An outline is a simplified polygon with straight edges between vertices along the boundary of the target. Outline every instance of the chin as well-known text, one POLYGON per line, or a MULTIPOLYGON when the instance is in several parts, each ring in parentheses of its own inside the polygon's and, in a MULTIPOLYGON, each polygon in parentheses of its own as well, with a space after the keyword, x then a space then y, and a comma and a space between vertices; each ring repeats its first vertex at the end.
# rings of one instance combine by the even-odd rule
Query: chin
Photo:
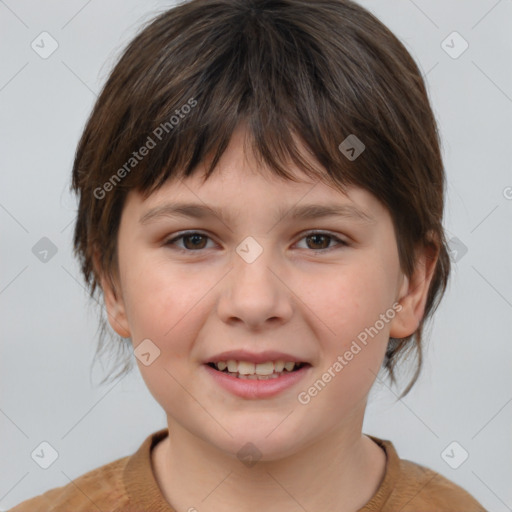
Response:
POLYGON ((241 462, 248 461, 246 465, 250 468, 252 461, 268 462, 282 460, 295 454, 301 450, 307 443, 302 439, 298 439, 296 433, 283 428, 281 433, 276 431, 281 427, 279 427, 272 432, 272 429, 259 429, 249 426, 242 428, 237 432, 230 431, 233 437, 229 437, 223 436, 223 440, 210 440, 217 448, 240 460, 241 462))

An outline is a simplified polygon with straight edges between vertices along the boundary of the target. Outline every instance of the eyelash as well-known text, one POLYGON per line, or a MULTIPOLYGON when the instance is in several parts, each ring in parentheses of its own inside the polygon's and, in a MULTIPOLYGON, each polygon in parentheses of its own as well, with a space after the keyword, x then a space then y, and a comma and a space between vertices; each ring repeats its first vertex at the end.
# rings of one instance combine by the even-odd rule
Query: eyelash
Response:
MULTIPOLYGON (((177 241, 187 237, 195 235, 199 235, 208 239, 211 240, 211 237, 210 237, 204 233, 196 231, 188 231, 182 233, 178 236, 174 238, 167 240, 163 245, 168 246, 175 245, 175 246, 174 249, 182 253, 199 253, 205 250, 204 248, 195 250, 187 249, 176 246, 175 243, 177 241)), ((312 231, 305 233, 299 241, 304 239, 313 235, 321 235, 326 236, 334 241, 338 242, 337 246, 327 248, 323 249, 311 249, 310 251, 323 254, 332 250, 340 246, 345 247, 350 246, 347 242, 328 232, 320 231, 312 231)))

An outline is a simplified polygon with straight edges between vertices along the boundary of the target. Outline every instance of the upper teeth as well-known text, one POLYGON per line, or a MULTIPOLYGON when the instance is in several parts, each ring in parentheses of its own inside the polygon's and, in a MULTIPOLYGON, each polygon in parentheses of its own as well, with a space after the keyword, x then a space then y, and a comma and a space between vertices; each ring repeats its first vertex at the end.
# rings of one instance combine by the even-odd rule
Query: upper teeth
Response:
POLYGON ((297 363, 280 361, 260 363, 256 364, 251 362, 243 361, 230 360, 226 361, 220 361, 215 364, 216 368, 221 371, 225 370, 227 368, 230 373, 238 373, 242 375, 270 375, 273 373, 280 373, 285 369, 288 371, 292 371, 297 363))

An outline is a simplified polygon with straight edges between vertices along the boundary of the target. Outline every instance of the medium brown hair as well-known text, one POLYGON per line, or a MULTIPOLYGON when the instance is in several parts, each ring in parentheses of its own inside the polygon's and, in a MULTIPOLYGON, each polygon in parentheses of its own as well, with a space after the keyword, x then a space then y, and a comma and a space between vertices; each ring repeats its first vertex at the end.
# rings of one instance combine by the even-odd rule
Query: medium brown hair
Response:
MULTIPOLYGON (((206 180, 213 172, 235 129, 242 122, 247 124, 255 156, 281 178, 295 180, 287 169, 291 160, 310 177, 330 183, 343 191, 347 185, 359 186, 373 194, 389 210, 394 225, 402 271, 410 278, 414 269, 416 247, 434 244, 439 255, 426 301, 425 314, 416 332, 405 339, 390 339, 383 364, 394 384, 397 361, 413 350, 417 359, 414 376, 401 396, 405 396, 419 376, 422 360, 422 334, 425 320, 435 311, 446 287, 451 268, 442 225, 445 183, 438 130, 420 70, 402 43, 373 14, 351 0, 191 0, 162 13, 148 23, 129 44, 112 71, 92 111, 78 145, 72 173, 72 188, 80 197, 74 236, 74 250, 92 298, 101 293, 100 272, 113 282, 117 274, 117 237, 121 214, 127 193, 135 189, 147 197, 167 181, 188 177, 201 162, 208 162, 206 180), (340 151, 339 144, 353 134, 366 146, 355 160, 340 151), (311 166, 295 141, 300 140, 321 167, 311 166), (93 257, 98 252, 97 266, 93 257)), ((131 369, 131 340, 118 337, 112 346, 130 351, 118 376, 131 369)), ((97 355, 103 351, 109 331, 102 310, 97 355)))

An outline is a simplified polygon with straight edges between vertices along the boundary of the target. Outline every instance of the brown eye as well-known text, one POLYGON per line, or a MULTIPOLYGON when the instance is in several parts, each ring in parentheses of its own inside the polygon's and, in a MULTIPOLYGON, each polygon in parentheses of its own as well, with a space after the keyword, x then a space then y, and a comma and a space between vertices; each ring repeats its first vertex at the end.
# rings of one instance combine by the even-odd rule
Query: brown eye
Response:
POLYGON ((306 240, 306 248, 317 252, 328 251, 337 247, 335 246, 348 246, 348 244, 339 238, 333 235, 328 233, 318 232, 311 232, 306 234, 301 240, 306 240), (332 242, 336 242, 333 246, 332 242))
POLYGON ((206 237, 200 234, 194 234, 190 235, 187 235, 183 236, 184 244, 187 249, 200 249, 204 248, 205 244, 204 242, 205 242, 206 237), (190 244, 185 243, 188 239, 190 242, 190 244))
POLYGON ((175 238, 165 242, 165 245, 171 246, 176 245, 179 250, 189 252, 205 249, 207 242, 210 238, 208 236, 198 232, 193 232, 189 233, 185 233, 175 238), (183 241, 183 246, 177 244, 178 241, 183 241))
POLYGON ((327 235, 321 234, 313 234, 315 235, 310 235, 306 237, 306 239, 312 241, 310 248, 315 249, 324 249, 328 248, 330 241, 331 237, 327 235))
MULTIPOLYGON (((205 234, 198 232, 183 233, 179 236, 167 241, 164 245, 169 246, 173 246, 178 250, 182 252, 199 252, 204 249, 208 249, 207 245, 208 241, 211 241, 210 237, 205 234), (178 242, 182 242, 181 246, 178 242)), ((344 247, 350 244, 333 235, 328 233, 318 232, 310 232, 301 239, 306 241, 306 248, 319 253, 337 248, 337 246, 344 247)))

